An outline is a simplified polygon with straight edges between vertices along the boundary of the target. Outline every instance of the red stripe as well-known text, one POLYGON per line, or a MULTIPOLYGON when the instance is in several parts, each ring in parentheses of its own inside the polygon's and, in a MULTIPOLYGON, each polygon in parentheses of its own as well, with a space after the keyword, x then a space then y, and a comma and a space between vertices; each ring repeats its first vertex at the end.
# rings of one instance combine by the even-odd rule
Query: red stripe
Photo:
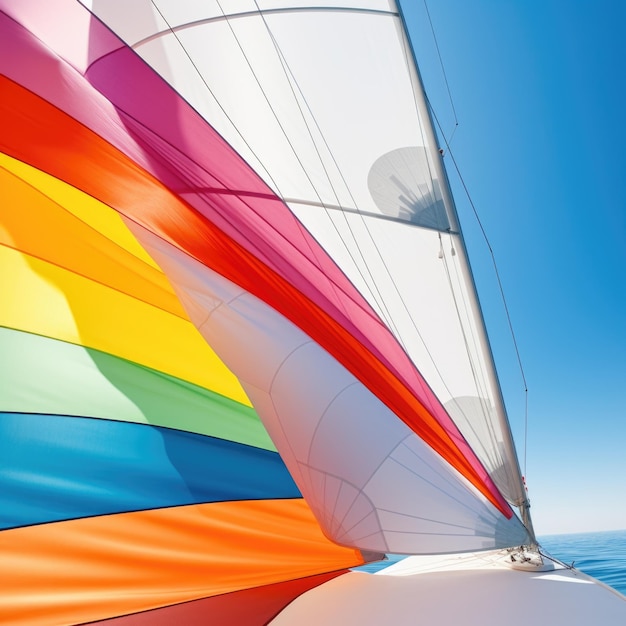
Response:
POLYGON ((265 626, 285 607, 303 593, 349 571, 343 570, 324 574, 245 590, 198 600, 144 612, 90 623, 105 626, 170 626, 174 624, 181 624, 192 626, 196 624, 222 624, 232 626, 265 626))

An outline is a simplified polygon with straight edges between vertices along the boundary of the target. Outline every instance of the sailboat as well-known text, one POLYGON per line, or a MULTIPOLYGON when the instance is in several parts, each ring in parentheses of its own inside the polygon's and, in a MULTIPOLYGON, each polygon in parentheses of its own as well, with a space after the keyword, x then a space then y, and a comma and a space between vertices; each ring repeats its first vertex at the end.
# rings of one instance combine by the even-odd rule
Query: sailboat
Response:
POLYGON ((0 622, 10 624, 275 624, 526 624, 529 619, 571 624, 626 624, 626 601, 615 591, 544 556, 534 534, 528 500, 454 203, 401 9, 394 0, 205 0, 0 0, 0 91, 1 261, 0 525, 1 559, 0 622), (389 554, 413 555, 375 575, 354 570, 389 554))

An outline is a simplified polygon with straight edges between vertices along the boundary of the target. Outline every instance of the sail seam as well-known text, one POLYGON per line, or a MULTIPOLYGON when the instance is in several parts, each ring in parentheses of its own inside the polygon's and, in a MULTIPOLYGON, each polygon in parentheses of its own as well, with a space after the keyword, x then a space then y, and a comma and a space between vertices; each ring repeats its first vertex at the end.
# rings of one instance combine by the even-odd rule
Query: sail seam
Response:
MULTIPOLYGON (((368 499, 371 504, 371 499, 364 492, 366 484, 360 487, 355 483, 344 476, 338 475, 331 472, 321 470, 307 462, 298 462, 299 465, 313 471, 324 474, 324 479, 329 476, 335 479, 341 483, 340 492, 344 484, 351 487, 359 494, 368 499)), ((373 513, 376 517, 379 530, 387 547, 387 541, 385 537, 385 529, 383 528, 378 515, 378 509, 372 504, 372 510, 357 522, 358 525, 366 517, 373 513)), ((342 521, 345 520, 351 510, 356 502, 356 498, 354 498, 352 502, 340 520, 336 520, 340 527, 342 521)), ((333 516, 337 507, 332 511, 333 516)), ((348 531, 344 530, 344 534, 348 531)), ((338 500, 339 493, 337 497, 338 500)))
POLYGON ((300 496, 292 496, 265 498, 246 497, 245 499, 238 499, 206 501, 201 501, 189 503, 159 505, 154 507, 124 510, 100 513, 93 513, 71 517, 35 522, 0 528, 0 534, 20 529, 71 522, 95 518, 102 518, 123 515, 130 515, 147 512, 164 510, 179 509, 186 507, 207 506, 243 502, 284 501, 305 501, 301 494, 300 496))
MULTIPOLYGON (((395 457, 390 455, 389 458, 390 460, 409 472, 462 506, 462 507, 471 511, 471 506, 463 502, 456 496, 452 494, 444 492, 438 485, 424 477, 421 473, 416 472, 395 457)), ((438 478, 443 479, 451 488, 459 493, 467 493, 469 481, 465 484, 458 480, 454 482, 449 478, 436 473, 436 468, 422 457, 418 457, 418 460, 422 462, 436 474, 438 478)), ((398 445, 396 449, 403 446, 414 456, 417 456, 413 450, 405 444, 406 439, 398 445)))
POLYGON ((131 44, 132 49, 136 49, 150 42, 172 33, 174 34, 180 31, 207 24, 226 21, 233 19, 255 17, 259 15, 305 13, 330 12, 355 13, 368 14, 397 17, 398 12, 377 9, 373 9, 354 7, 320 7, 311 6, 307 7, 288 7, 269 9, 261 9, 259 8, 255 11, 249 11, 237 13, 227 13, 222 10, 222 15, 212 17, 185 23, 171 27, 157 6, 161 16, 168 25, 167 29, 160 31, 131 44))
POLYGON ((33 259, 62 271, 66 272, 70 275, 90 282, 109 290, 122 295, 136 302, 139 302, 149 307, 181 320, 188 321, 188 318, 173 312, 163 307, 156 305, 152 302, 139 298, 124 290, 116 287, 90 276, 45 258, 20 249, 0 241, 0 247, 13 251, 19 254, 33 259))
MULTIPOLYGON (((168 26, 169 31, 173 35, 199 78, 231 126, 258 162, 265 172, 275 190, 280 193, 279 188, 269 172, 238 128, 216 96, 186 48, 172 26, 169 23, 157 5, 155 0, 151 0, 153 5, 168 26)), ((187 101, 177 90, 176 92, 183 100, 187 101)), ((135 46, 129 45, 132 50, 135 46)))
POLYGON ((449 146, 459 125, 457 114, 452 95, 446 71, 445 70, 444 64, 434 26, 427 3, 427 0, 424 0, 424 5, 426 13, 431 29, 432 34, 440 65, 452 111, 454 117, 455 125, 449 139, 445 140, 447 145, 449 146))
MULTIPOLYGON (((334 211, 340 211, 346 213, 357 214, 366 217, 399 223, 411 228, 424 229, 433 231, 440 231, 440 229, 424 224, 420 224, 390 215, 375 213, 371 211, 367 211, 357 208, 348 207, 341 205, 335 205, 308 200, 284 197, 283 201, 288 204, 296 204, 306 206, 312 206, 334 211)), ((451 234, 458 234, 458 231, 449 230, 445 230, 451 234)))

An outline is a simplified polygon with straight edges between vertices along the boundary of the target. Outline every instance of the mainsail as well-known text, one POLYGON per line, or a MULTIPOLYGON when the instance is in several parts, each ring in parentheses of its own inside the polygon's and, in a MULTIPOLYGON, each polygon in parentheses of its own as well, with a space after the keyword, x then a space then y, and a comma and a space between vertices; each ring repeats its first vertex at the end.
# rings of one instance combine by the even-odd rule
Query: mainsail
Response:
POLYGON ((0 233, 3 291, 0 337, 5 355, 1 398, 3 559, 13 574, 1 596, 0 609, 17 623, 83 623, 207 598, 234 622, 263 623, 299 593, 382 553, 442 553, 516 546, 534 541, 512 507, 525 507, 525 494, 457 220, 419 78, 398 6, 386 0, 331 2, 145 0, 16 2, 0 1, 2 227, 0 233))

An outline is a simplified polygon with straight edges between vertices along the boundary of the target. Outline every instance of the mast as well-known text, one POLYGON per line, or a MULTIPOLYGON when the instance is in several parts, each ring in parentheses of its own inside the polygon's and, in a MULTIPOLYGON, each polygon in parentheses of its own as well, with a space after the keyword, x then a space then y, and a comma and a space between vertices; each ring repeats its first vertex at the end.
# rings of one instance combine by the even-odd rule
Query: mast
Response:
POLYGON ((402 23, 406 40, 410 51, 416 82, 415 88, 416 104, 422 118, 429 145, 435 147, 431 151, 433 163, 437 177, 440 182, 440 190, 450 223, 450 232, 458 236, 458 246, 455 250, 466 283, 469 287, 468 291, 472 313, 477 321, 481 349, 487 357, 488 382, 496 404, 495 408, 499 422, 505 435, 504 442, 507 459, 514 465, 517 480, 515 487, 518 495, 511 503, 519 508, 521 518, 531 537, 532 545, 536 546, 537 542, 530 513, 530 504, 523 479, 500 384, 496 369, 492 350, 488 336, 485 321, 460 224, 456 207, 434 127, 431 109, 426 98, 426 93, 412 42, 408 32, 407 22, 399 0, 396 0, 396 7, 402 23))

